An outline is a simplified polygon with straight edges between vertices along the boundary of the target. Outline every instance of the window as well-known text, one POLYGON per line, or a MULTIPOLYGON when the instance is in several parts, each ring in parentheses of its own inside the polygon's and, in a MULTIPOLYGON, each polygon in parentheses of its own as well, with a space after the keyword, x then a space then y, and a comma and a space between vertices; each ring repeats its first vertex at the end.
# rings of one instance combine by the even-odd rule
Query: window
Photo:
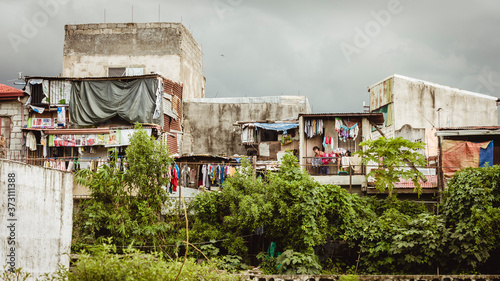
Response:
POLYGON ((109 67, 108 70, 108 77, 114 77, 129 76, 133 76, 144 75, 144 67, 109 67))
POLYGON ((10 125, 11 121, 9 117, 0 117, 0 149, 2 149, 9 148, 10 142, 10 125))
POLYGON ((269 130, 261 129, 261 137, 260 141, 262 142, 277 141, 278 141, 278 132, 273 130, 269 130))

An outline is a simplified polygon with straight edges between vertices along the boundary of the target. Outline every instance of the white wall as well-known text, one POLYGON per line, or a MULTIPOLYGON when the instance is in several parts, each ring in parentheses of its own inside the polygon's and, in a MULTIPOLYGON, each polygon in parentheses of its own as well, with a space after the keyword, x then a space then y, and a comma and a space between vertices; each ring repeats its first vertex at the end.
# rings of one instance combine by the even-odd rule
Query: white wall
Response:
MULTIPOLYGON (((370 110, 372 111, 385 104, 392 102, 393 114, 393 125, 380 127, 387 138, 402 137, 414 141, 420 140, 433 143, 433 148, 425 150, 429 156, 436 155, 435 143, 438 139, 434 136, 430 136, 431 130, 437 128, 475 126, 498 126, 498 109, 495 97, 463 90, 403 76, 396 74, 370 87, 370 110)), ((373 132, 372 138, 377 138, 381 135, 377 132, 373 132)))
POLYGON ((29 272, 35 277, 45 273, 55 272, 59 263, 69 268, 69 256, 64 254, 70 252, 72 228, 73 197, 72 199, 73 177, 72 173, 4 160, 0 160, 0 218, 1 222, 0 233, 0 254, 1 270, 7 262, 7 256, 14 247, 16 268, 22 267, 24 271, 29 272), (15 173, 15 199, 14 206, 8 206, 8 187, 9 173, 15 173), (7 227, 12 223, 16 224, 13 230, 16 245, 9 245, 8 237, 13 235, 7 227), (8 207, 14 207, 16 221, 7 221, 11 218, 8 207))
POLYGON ((407 79, 395 75, 393 92, 394 98, 394 120, 395 130, 401 129, 405 124, 409 124, 414 128, 423 128, 442 127, 485 126, 493 126, 498 125, 498 110, 495 97, 469 92, 454 88, 444 86, 422 81, 407 79), (438 113, 438 108, 442 108, 438 113))

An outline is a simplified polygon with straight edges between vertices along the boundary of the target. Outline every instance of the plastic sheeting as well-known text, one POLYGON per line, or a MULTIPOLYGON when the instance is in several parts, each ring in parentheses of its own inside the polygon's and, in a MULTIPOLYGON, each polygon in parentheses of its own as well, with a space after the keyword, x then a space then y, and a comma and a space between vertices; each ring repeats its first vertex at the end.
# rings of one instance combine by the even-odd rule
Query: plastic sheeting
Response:
POLYGON ((296 128, 299 126, 297 123, 253 123, 248 125, 253 125, 253 126, 268 130, 283 131, 296 128))
POLYGON ((494 145, 492 140, 485 148, 481 146, 480 153, 479 167, 492 166, 493 166, 493 157, 494 145))
POLYGON ((162 99, 158 97, 159 82, 156 78, 144 78, 131 80, 79 81, 73 82, 69 106, 70 116, 72 123, 83 126, 96 124, 107 120, 115 116, 118 116, 131 123, 154 123, 163 126, 163 121, 162 114, 158 114, 158 110, 163 109, 160 103, 162 99), (154 118, 155 112, 156 111, 158 118, 154 118))
POLYGON ((467 141, 443 140, 442 144, 443 154, 443 170, 445 177, 452 177, 456 171, 469 167, 480 167, 480 164, 484 165, 487 160, 492 166, 493 160, 492 158, 493 154, 493 146, 492 141, 476 143, 467 141), (486 156, 490 150, 491 152, 491 157, 486 156), (482 164, 480 159, 484 159, 482 164))

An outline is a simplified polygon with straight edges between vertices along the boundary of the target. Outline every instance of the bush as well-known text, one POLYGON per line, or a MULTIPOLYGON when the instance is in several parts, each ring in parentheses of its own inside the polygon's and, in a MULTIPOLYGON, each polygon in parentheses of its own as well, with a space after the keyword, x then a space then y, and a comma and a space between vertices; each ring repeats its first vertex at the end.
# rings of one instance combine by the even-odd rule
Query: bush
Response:
MULTIPOLYGON (((116 254, 116 247, 112 245, 105 245, 93 247, 91 253, 82 252, 72 271, 61 269, 56 273, 51 276, 46 276, 46 280, 67 280, 71 281, 84 280, 105 280, 109 281, 136 280, 175 280, 183 263, 183 260, 167 261, 161 253, 146 254, 130 247, 123 251, 123 255, 116 254)), ((203 262, 199 264, 193 259, 187 259, 183 266, 179 279, 180 280, 239 280, 239 277, 216 269, 215 265, 203 262)))
POLYGON ((263 271, 267 274, 280 274, 295 275, 293 274, 312 275, 318 274, 321 272, 322 268, 318 261, 318 257, 312 253, 306 253, 296 252, 292 250, 287 250, 276 258, 272 257, 268 257, 266 253, 261 253, 256 257, 262 261, 260 265, 263 271))

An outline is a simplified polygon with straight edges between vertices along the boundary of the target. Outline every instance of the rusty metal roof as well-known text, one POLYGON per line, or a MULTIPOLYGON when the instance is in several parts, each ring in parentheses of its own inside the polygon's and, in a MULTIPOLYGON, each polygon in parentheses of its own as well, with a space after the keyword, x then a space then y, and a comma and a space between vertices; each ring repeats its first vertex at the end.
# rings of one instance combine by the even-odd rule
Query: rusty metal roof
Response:
MULTIPOLYGON (((421 188, 425 189, 426 188, 437 188, 438 184, 438 176, 436 175, 425 175, 427 181, 424 183, 420 178, 419 181, 421 188)), ((397 188, 415 188, 415 185, 411 179, 404 180, 401 177, 399 182, 394 183, 394 187, 397 188)))

